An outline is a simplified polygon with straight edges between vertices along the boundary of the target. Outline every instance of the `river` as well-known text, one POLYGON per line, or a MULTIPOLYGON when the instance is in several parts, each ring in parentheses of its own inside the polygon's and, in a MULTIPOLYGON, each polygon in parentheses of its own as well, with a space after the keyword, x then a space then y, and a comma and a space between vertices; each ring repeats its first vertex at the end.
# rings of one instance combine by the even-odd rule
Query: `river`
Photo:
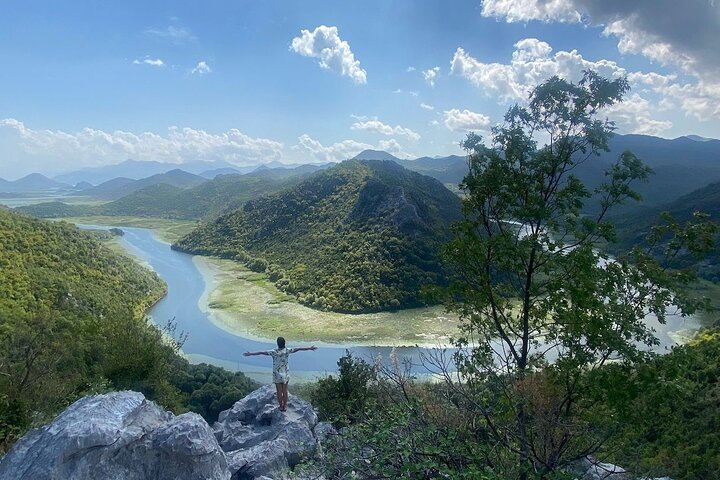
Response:
MULTIPOLYGON (((242 371, 251 377, 264 382, 269 382, 271 378, 271 358, 263 356, 243 357, 242 352, 249 351, 268 350, 276 347, 275 342, 264 342, 239 336, 217 327, 210 319, 206 308, 199 303, 205 301, 206 280, 193 261, 193 255, 172 250, 169 244, 161 241, 149 229, 129 227, 119 227, 126 233, 119 239, 122 246, 149 265, 167 284, 167 294, 150 309, 149 315, 157 325, 163 326, 172 318, 177 326, 177 332, 186 334, 187 338, 183 346, 183 353, 194 363, 204 362, 221 366, 233 371, 242 371)), ((315 342, 319 349, 313 352, 300 352, 293 354, 290 360, 291 379, 307 380, 326 373, 336 373, 337 362, 347 348, 356 356, 371 363, 378 353, 387 360, 393 349, 388 347, 364 347, 340 345, 315 342)), ((417 348, 397 347, 396 352, 399 357, 408 359, 415 364, 419 363, 419 352, 417 348)), ((87 229, 108 229, 112 227, 89 225, 77 225, 87 229)), ((412 370, 418 373, 422 370, 417 364, 412 370)), ((294 346, 289 338, 288 347, 294 346)))
MULTIPOLYGON (((275 342, 246 338, 221 329, 213 323, 205 307, 207 284, 206 279, 193 261, 193 255, 172 250, 169 244, 161 241, 148 228, 121 227, 125 234, 120 241, 124 248, 147 263, 168 285, 168 294, 152 307, 149 314, 155 323, 162 327, 169 320, 174 319, 178 331, 188 335, 183 347, 184 354, 195 363, 204 362, 214 364, 235 371, 242 371, 251 377, 264 382, 269 382, 271 377, 271 360, 266 356, 242 357, 244 351, 266 350, 275 348, 275 342)), ((319 349, 313 352, 299 352, 291 357, 291 374, 295 380, 308 380, 323 374, 337 372, 337 360, 348 350, 358 357, 371 362, 379 353, 386 361, 393 349, 389 347, 365 347, 331 344, 317 342, 319 349)), ((646 318, 646 323, 655 330, 660 343, 654 350, 661 353, 674 346, 679 335, 699 328, 699 321, 693 317, 684 319, 677 315, 668 314, 666 323, 661 325, 653 315, 646 318)), ((414 366, 412 372, 423 373, 425 369, 419 365, 421 352, 429 353, 427 349, 400 347, 395 350, 399 357, 408 359, 414 366)), ((95 229, 108 229, 112 227, 85 225, 78 225, 82 228, 95 229)), ((289 340, 288 345, 293 346, 289 340)))

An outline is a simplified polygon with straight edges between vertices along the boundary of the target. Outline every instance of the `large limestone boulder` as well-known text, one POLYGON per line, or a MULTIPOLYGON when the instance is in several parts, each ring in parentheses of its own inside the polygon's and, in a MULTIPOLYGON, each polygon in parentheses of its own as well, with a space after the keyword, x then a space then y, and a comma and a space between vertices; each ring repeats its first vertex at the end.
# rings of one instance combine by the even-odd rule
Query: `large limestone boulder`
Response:
POLYGON ((0 463, 0 479, 28 480, 59 479, 67 480, 94 479, 117 480, 172 479, 208 479, 227 480, 231 478, 226 458, 207 423, 200 416, 191 413, 175 416, 149 401, 140 393, 127 391, 86 397, 72 404, 49 425, 31 431, 16 443, 0 463))
POLYGON ((240 480, 262 478, 283 478, 289 469, 318 452, 318 439, 333 433, 332 425, 319 423, 312 405, 291 395, 287 412, 280 412, 275 397, 275 389, 272 385, 258 389, 222 413, 212 429, 201 416, 191 413, 175 416, 147 399, 140 393, 127 391, 87 397, 77 401, 61 414, 49 425, 33 430, 20 439, 0 462, 0 479, 27 480, 190 480, 240 480))
MULTIPOLYGON (((271 478, 279 472, 293 467, 306 458, 310 458, 316 453, 318 444, 314 431, 318 426, 317 415, 312 405, 290 394, 287 412, 281 412, 277 405, 275 389, 274 385, 268 385, 253 392, 243 399, 235 403, 231 409, 221 412, 218 421, 214 424, 213 429, 218 442, 227 455, 233 480, 242 480, 256 478, 265 475, 271 478)), ((326 432, 328 426, 321 423, 318 431, 326 432)))

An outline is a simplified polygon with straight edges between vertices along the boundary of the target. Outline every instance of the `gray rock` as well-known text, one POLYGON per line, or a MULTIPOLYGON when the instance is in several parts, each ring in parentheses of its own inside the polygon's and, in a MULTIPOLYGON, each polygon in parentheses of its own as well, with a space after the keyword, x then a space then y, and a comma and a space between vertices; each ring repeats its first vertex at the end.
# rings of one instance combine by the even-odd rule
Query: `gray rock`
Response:
POLYGON ((325 441, 329 436, 336 435, 338 433, 332 424, 328 422, 320 422, 314 427, 313 433, 318 442, 321 443, 325 441))
POLYGON ((289 396, 288 408, 287 412, 281 412, 277 405, 275 389, 271 384, 260 388, 234 404, 232 408, 220 413, 218 422, 214 424, 213 429, 218 442, 228 455, 230 470, 234 479, 256 478, 265 475, 272 476, 282 470, 293 467, 306 458, 312 457, 317 452, 317 440, 312 432, 318 423, 317 415, 312 405, 292 395, 289 396))
POLYGON ((0 462, 0 479, 27 480, 71 480, 92 479, 115 480, 173 480, 178 479, 239 480, 267 478, 286 479, 290 469, 318 452, 319 440, 334 432, 331 425, 319 422, 311 404, 291 395, 287 412, 280 412, 275 399, 275 390, 273 385, 258 389, 222 413, 212 429, 200 415, 192 413, 175 416, 136 392, 122 392, 86 397, 74 403, 47 426, 33 430, 20 439, 0 462))
POLYGON ((176 417, 136 392, 117 392, 108 394, 86 397, 72 404, 49 425, 31 431, 16 443, 0 463, 0 478, 21 480, 64 479, 122 479, 126 480, 157 479, 209 479, 228 480, 230 475, 226 459, 207 423, 199 415, 187 414, 176 417))
POLYGON ((250 448, 228 453, 229 465, 230 469, 233 473, 232 480, 251 480, 263 476, 268 476, 275 478, 281 475, 284 471, 288 470, 289 465, 287 461, 285 452, 289 448, 289 444, 287 440, 283 438, 262 443, 250 448))
POLYGON ((573 470, 575 474, 579 475, 578 480, 673 480, 668 477, 657 478, 653 479, 645 478, 639 479, 629 474, 622 467, 609 463, 602 462, 592 457, 587 457, 578 462, 573 470))

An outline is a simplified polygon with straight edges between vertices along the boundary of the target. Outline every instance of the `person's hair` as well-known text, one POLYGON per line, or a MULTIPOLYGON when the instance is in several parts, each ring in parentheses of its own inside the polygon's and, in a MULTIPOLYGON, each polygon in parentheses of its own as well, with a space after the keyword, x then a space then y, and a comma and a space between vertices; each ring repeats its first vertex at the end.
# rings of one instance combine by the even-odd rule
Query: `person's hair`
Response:
POLYGON ((278 348, 282 349, 285 348, 286 341, 285 340, 283 337, 279 337, 278 336, 277 341, 278 348))

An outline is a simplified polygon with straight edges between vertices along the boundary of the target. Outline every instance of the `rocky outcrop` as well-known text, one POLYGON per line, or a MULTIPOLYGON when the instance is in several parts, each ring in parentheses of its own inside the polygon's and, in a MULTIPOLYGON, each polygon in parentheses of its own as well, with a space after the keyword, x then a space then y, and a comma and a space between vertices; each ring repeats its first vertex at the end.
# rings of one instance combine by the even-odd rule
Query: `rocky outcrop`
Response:
POLYGON ((124 479, 128 480, 161 479, 198 479, 202 478, 224 480, 230 478, 226 457, 216 441, 212 431, 201 416, 191 413, 175 416, 149 401, 140 393, 128 391, 85 397, 69 407, 50 424, 30 432, 17 442, 0 463, 0 478, 22 480, 63 479, 124 479))
POLYGON ((191 413, 176 416, 166 411, 137 392, 119 392, 82 398, 69 407, 49 425, 33 430, 20 439, 0 462, 0 478, 18 480, 143 479, 187 479, 240 480, 267 477, 278 478, 282 471, 295 466, 303 459, 314 455, 318 447, 314 431, 325 436, 330 428, 327 424, 318 424, 316 414, 311 405, 291 395, 287 412, 278 411, 274 386, 266 386, 257 390, 238 402, 230 409, 222 413, 212 429, 201 416, 191 413))
POLYGON ((312 405, 292 395, 289 396, 288 408, 286 412, 282 412, 277 408, 274 386, 264 386, 237 402, 230 409, 220 413, 218 421, 214 425, 213 429, 218 442, 227 455, 233 480, 242 480, 254 478, 294 467, 304 459, 312 457, 316 451, 318 442, 314 433, 316 429, 324 435, 328 424, 318 424, 317 415, 312 405))

